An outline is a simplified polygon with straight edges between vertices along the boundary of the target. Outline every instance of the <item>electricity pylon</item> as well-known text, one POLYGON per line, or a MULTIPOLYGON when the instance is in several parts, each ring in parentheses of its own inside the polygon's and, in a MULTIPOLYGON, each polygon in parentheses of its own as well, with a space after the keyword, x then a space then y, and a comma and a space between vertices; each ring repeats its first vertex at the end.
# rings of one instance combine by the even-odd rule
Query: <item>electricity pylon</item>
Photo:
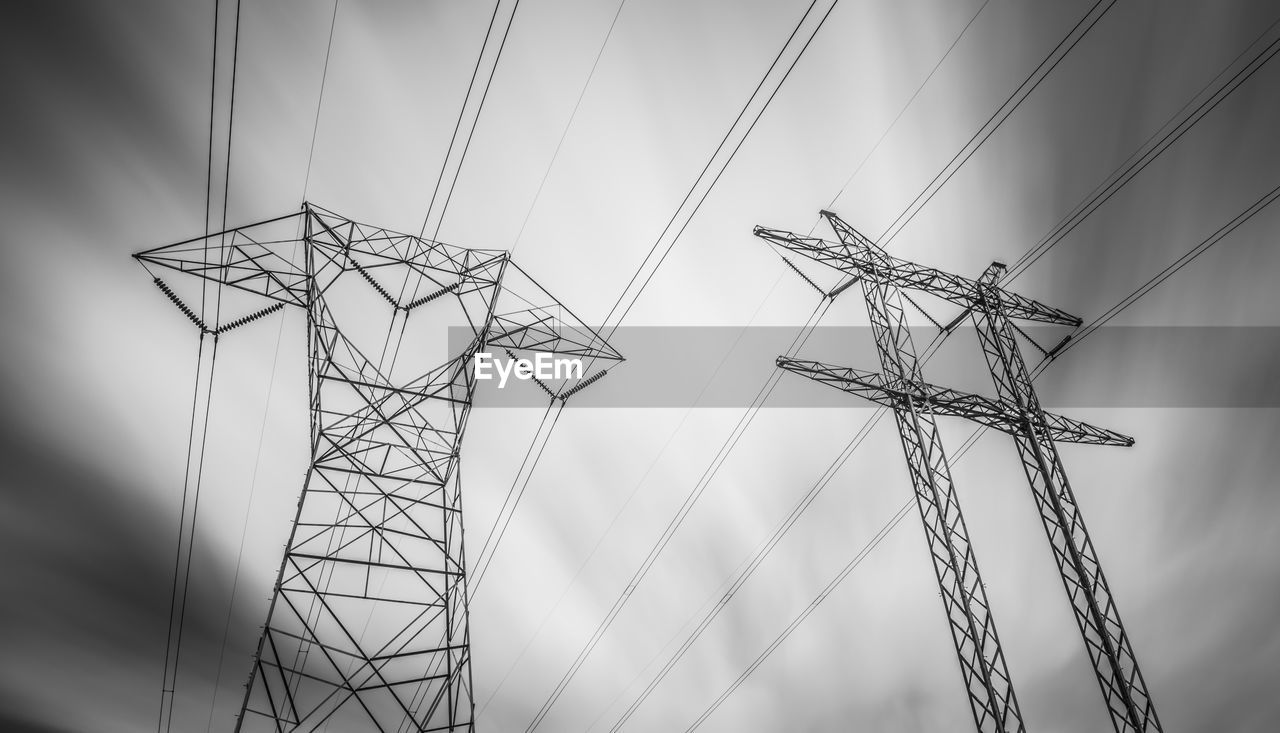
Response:
POLYGON ((979 730, 1025 730, 1000 646, 935 421, 935 416, 960 416, 1013 435, 1116 731, 1152 731, 1161 729, 1131 646, 1073 496, 1054 440, 1130 447, 1131 438, 1042 410, 1014 335, 1013 318, 1077 327, 1080 319, 997 286, 1003 265, 993 266, 977 281, 894 258, 831 212, 821 212, 837 235, 838 243, 757 226, 756 236, 833 268, 862 286, 881 362, 882 374, 781 357, 778 366, 893 408, 976 725, 979 730), (966 310, 947 327, 947 331, 972 314, 997 388, 995 399, 925 383, 905 316, 902 289, 920 290, 960 305, 966 310))
MULTIPOLYGON (((235 730, 358 730, 473 731, 474 724, 459 453, 477 382, 471 365, 476 354, 493 348, 517 356, 539 352, 609 364, 622 356, 524 273, 504 251, 467 249, 361 224, 306 203, 298 213, 135 254, 153 275, 160 267, 192 275, 217 288, 233 288, 276 303, 225 326, 210 327, 160 278, 155 283, 205 333, 217 335, 284 304, 305 309, 307 323, 311 458, 235 730), (357 345, 363 336, 368 349, 383 345, 376 361, 357 345)), ((566 381, 539 385, 555 398, 567 396, 566 381)), ((604 373, 580 374, 579 385, 604 373)))

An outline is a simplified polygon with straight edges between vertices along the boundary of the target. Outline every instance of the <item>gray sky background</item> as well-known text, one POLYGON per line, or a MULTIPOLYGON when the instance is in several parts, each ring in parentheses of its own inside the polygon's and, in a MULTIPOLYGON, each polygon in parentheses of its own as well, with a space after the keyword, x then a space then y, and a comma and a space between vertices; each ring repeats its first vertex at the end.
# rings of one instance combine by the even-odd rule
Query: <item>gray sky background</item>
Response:
MULTIPOLYGON (((0 22, 0 222, 0 377, 3 381, 0 539, 0 728, 37 731, 138 731, 154 725, 197 338, 128 254, 202 233, 212 4, 55 2, 8 5, 0 22)), ((504 249, 588 323, 605 316, 804 9, 806 2, 628 1, 550 173, 551 157, 617 6, 611 2, 529 0, 521 5, 440 236, 459 245, 504 249)), ((755 224, 806 232, 840 191, 833 208, 864 233, 878 237, 1092 3, 991 2, 853 180, 845 183, 979 6, 980 2, 842 0, 630 314, 626 325, 800 326, 817 296, 750 233, 755 224)), ((1063 457, 1167 730, 1273 730, 1280 719, 1280 545, 1275 408, 1075 408, 1067 414, 1137 437, 1131 450, 1065 446, 1063 457)), ((740 409, 567 409, 471 609, 474 672, 483 731, 518 730, 532 717, 743 413, 740 409)), ((891 244, 894 255, 974 276, 994 257, 1016 260, 1280 15, 1273 2, 1149 2, 1119 2, 891 244)), ((306 381, 302 314, 285 312, 229 334, 220 348, 177 715, 180 730, 230 729, 306 463, 306 381)), ((703 726, 714 731, 967 730, 971 725, 918 521, 913 513, 703 726)), ((492 8, 487 2, 346 2, 340 6, 306 198, 356 220, 417 232, 492 8)), ((547 720, 545 731, 606 730, 657 667, 647 667, 767 537, 872 412, 849 397, 848 409, 764 409, 648 577, 547 720)), ((1280 183, 1280 67, 1272 61, 1016 282, 1016 290, 1090 320, 1280 183)), ((899 445, 883 421, 627 728, 681 731, 732 681, 911 495, 899 445)), ((1106 715, 1010 441, 987 435, 954 469, 1025 719, 1037 731, 1104 730, 1106 715)), ((244 1, 228 209, 232 226, 296 210, 302 198, 332 4, 244 1)), ((1267 209, 1117 319, 1123 325, 1279 326, 1280 209, 1267 209)), ((494 407, 474 412, 461 459, 469 538, 487 534, 542 410, 494 407)), ((1181 365, 1096 352, 1102 338, 1062 359, 1063 380, 1179 383, 1181 365)), ((1276 343, 1214 356, 1226 373, 1258 374, 1240 359, 1276 361, 1276 343)), ((823 325, 865 325, 865 308, 853 292, 833 306, 823 325)), ((946 423, 948 445, 957 448, 970 428, 946 423)), ((801 353, 839 364, 847 353, 801 353)))

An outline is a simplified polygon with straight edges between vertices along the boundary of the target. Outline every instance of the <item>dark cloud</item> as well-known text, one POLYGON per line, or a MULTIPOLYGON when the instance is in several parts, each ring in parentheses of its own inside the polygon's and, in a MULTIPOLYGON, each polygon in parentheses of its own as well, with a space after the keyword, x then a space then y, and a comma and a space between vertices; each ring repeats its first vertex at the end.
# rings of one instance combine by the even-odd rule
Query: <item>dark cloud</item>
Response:
MULTIPOLYGON (((127 729, 148 720, 149 709, 133 706, 158 704, 172 577, 176 520, 129 483, 119 466, 88 463, 75 446, 31 428, 20 414, 0 413, 0 461, 5 466, 0 497, 0 575, 5 601, 0 607, 0 628, 6 653, 0 674, 0 693, 40 721, 72 720, 93 710, 105 729, 127 729), (83 702, 69 707, 57 704, 69 696, 83 702)), ((260 620, 226 615, 232 570, 226 558, 217 556, 197 539, 192 587, 185 618, 183 680, 193 687, 210 690, 226 623, 231 625, 223 682, 237 685, 248 669, 246 639, 260 620)), ((8 380, 6 392, 18 388, 8 380)))
MULTIPOLYGON (((80 209, 77 215, 106 213, 97 205, 111 205, 110 197, 102 195, 101 180, 128 178, 140 172, 144 161, 163 161, 164 165, 193 166, 204 159, 204 135, 190 116, 208 90, 184 83, 200 64, 208 65, 207 39, 195 40, 185 35, 199 17, 180 3, 161 3, 127 9, 112 3, 23 3, 7 6, 0 27, 0 81, 18 113, 0 117, 0 150, 4 150, 6 206, 17 200, 45 203, 56 201, 80 209)), ((204 181, 192 178, 184 184, 194 219, 204 181)))

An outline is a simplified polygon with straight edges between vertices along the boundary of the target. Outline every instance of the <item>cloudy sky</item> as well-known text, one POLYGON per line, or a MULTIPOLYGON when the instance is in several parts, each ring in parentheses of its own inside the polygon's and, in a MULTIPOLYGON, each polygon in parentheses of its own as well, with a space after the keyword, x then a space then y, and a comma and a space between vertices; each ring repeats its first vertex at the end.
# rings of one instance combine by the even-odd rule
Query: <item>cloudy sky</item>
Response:
MULTIPOLYGON (((6 7, 0 26, 0 73, 7 103, 0 124, 2 462, 0 504, 0 728, 33 731, 137 731, 155 726, 197 337, 128 255, 203 232, 213 4, 57 2, 6 7)), ((1062 410, 1137 438, 1133 449, 1065 447, 1062 453, 1163 722, 1169 730, 1273 730, 1280 717, 1280 509, 1276 365, 1280 209, 1266 208, 1121 315, 1114 325, 1210 327, 1204 345, 1174 359, 1143 350, 1141 338, 1091 337, 1053 367, 1054 378, 1114 395, 1062 410)), ((546 719, 542 731, 609 730, 711 604, 874 413, 832 391, 833 409, 763 408, 722 463, 715 456, 745 413, 741 406, 568 407, 556 427, 472 607, 473 673, 482 730, 518 730, 529 723, 691 491, 703 492, 687 518, 546 719)), ((653 0, 529 0, 519 6, 439 235, 457 245, 504 249, 587 322, 603 321, 673 214, 810 3, 653 0)), ((1094 3, 841 0, 626 316, 626 326, 802 327, 818 296, 750 232, 756 224, 807 233, 824 207, 879 238, 1094 3)), ((244 0, 241 11, 226 220, 233 226, 296 210, 303 198, 358 220, 418 232, 493 8, 489 3, 344 1, 337 10, 322 104, 318 104, 334 5, 326 2, 244 0)), ((1280 36, 1275 3, 1119 1, 891 241, 892 254, 973 276, 995 257, 1015 262, 1167 123, 1280 36)), ((306 465, 306 374, 302 314, 283 311, 224 338, 219 354, 175 721, 176 730, 230 729, 306 465)), ((971 724, 918 520, 909 514, 707 720, 700 730, 967 730, 971 724)), ((1272 59, 1016 280, 1016 290, 1091 320, 1280 184, 1280 66, 1272 59)), ((910 499, 908 478, 890 422, 877 424, 754 574, 628 722, 626 730, 682 730, 706 711, 910 499)), ((957 482, 1026 722, 1038 731, 1104 730, 1107 717, 1010 441, 988 434, 954 466, 957 482)), ((477 408, 461 456, 468 529, 487 534, 543 414, 539 408, 477 408)), ((829 309, 822 325, 865 325, 865 308, 853 290, 829 309)), ((228 87, 221 85, 215 116, 215 181, 225 171, 228 87)), ((634 361, 681 375, 684 339, 634 361)), ((865 350, 818 347, 802 356, 872 369, 865 350)), ((234 3, 222 2, 221 61, 228 62, 234 3)), ((947 444, 957 449, 971 428, 945 422, 947 444)), ((954 316, 952 307, 924 300, 937 318, 954 316)))

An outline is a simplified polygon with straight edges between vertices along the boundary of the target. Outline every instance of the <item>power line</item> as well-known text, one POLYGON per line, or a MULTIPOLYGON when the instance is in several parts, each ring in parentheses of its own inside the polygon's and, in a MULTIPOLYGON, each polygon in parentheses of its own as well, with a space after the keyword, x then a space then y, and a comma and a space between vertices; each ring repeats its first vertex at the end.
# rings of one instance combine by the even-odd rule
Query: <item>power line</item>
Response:
MULTIPOLYGON (((829 481, 835 472, 861 443, 868 429, 882 417, 882 412, 878 412, 859 431, 842 452, 835 462, 823 473, 821 478, 800 501, 771 538, 758 550, 756 555, 744 562, 745 569, 736 578, 729 581, 730 590, 718 605, 714 607, 681 646, 675 657, 668 662, 641 695, 615 724, 613 730, 619 729, 680 659, 765 558, 829 481)), ((971 27, 988 3, 984 2, 952 41, 950 45, 877 141, 870 152, 861 161, 833 199, 832 204, 836 201, 921 92, 971 27)), ((783 261, 795 269, 784 257, 783 261)), ((922 311, 928 319, 928 314, 922 311)))
POLYGON ((853 171, 826 207, 833 210, 836 203, 848 187, 861 171, 865 165, 878 150, 883 142, 936 73, 950 56, 963 37, 988 5, 991 0, 984 0, 960 32, 954 39, 894 118, 869 150, 855 167, 853 171))
MULTIPOLYGON (((690 199, 718 156, 783 56, 817 3, 817 0, 812 0, 799 21, 744 104, 691 186, 621 292, 617 300, 606 315, 604 323, 609 321, 625 299, 631 287, 636 281, 687 203, 690 199)), ((623 318, 618 319, 619 324, 623 318)))
MULTIPOLYGON (((471 74, 466 92, 437 179, 418 238, 423 239, 454 149, 463 123, 467 115, 467 109, 483 64, 502 1, 497 0, 487 26, 480 50, 471 74)), ((512 12, 508 19, 491 68, 484 85, 475 115, 472 119, 466 140, 442 207, 441 221, 456 182, 489 91, 519 5, 519 0, 515 0, 512 12)), ((406 330, 409 315, 407 311, 400 321, 400 327, 394 348, 389 351, 397 320, 395 311, 388 327, 376 369, 381 374, 385 363, 387 375, 394 370, 406 330), (387 364, 388 354, 391 360, 387 364)), ((394 303, 398 305, 405 300, 405 292, 414 273, 414 269, 408 267, 394 303)), ((409 299, 415 296, 422 279, 420 274, 409 299)), ((335 521, 341 519, 342 508, 338 507, 335 521)), ((434 236, 438 236, 439 222, 436 229, 434 236)), ((315 598, 310 603, 314 611, 315 598)), ((335 539, 331 535, 330 544, 335 539)))
MULTIPOLYGON (((228 641, 247 533, 248 517, 256 491, 256 482, 265 434, 265 428, 274 387, 276 369, 282 340, 285 317, 282 313, 277 331, 276 342, 268 388, 248 496, 231 587, 231 597, 229 601, 220 644, 214 684, 214 690, 210 705, 207 730, 211 730, 217 696, 223 669, 223 662, 228 641)), ((302 199, 306 200, 322 109, 336 25, 336 19, 340 0, 334 0, 323 65, 304 180, 302 199)), ((300 217, 296 241, 301 239, 304 222, 300 217)), ((298 245, 295 240, 292 259, 296 259, 298 245)))
POLYGON ((434 241, 438 240, 440 230, 468 152, 494 78, 514 20, 520 5, 520 0, 515 0, 511 14, 508 19, 492 66, 485 83, 475 116, 472 121, 467 137, 451 182, 431 239, 434 241))
MULTIPOLYGON (((832 0, 831 4, 816 25, 754 118, 690 213, 688 217, 669 243, 656 263, 619 317, 614 329, 624 320, 670 252, 711 192, 773 100, 827 20, 840 0, 832 0)), ((700 181, 740 120, 791 42, 816 4, 816 0, 810 5, 756 89, 717 148, 681 204, 681 208, 689 200, 700 181)), ((641 271, 676 218, 674 214, 642 263, 636 275, 641 271)), ((621 303, 627 292, 624 288, 624 292, 606 318, 606 322, 621 303)), ((636 280, 634 275, 627 288, 636 280)))
MULTIPOLYGON (((256 490, 257 477, 271 400, 274 390, 274 384, 285 319, 282 313, 277 331, 276 342, 263 415, 242 528, 236 565, 233 573, 231 597, 229 602, 221 641, 214 687, 214 698, 211 702, 207 730, 211 729, 218 688, 222 672, 222 661, 226 650, 246 538, 249 513, 256 490)), ((304 181, 302 198, 306 202, 312 164, 315 150, 336 25, 336 18, 340 0, 334 0, 323 65, 304 181)), ((300 219, 296 241, 301 239, 304 222, 300 219)), ((295 240, 293 259, 296 258, 298 246, 295 240)))
MULTIPOLYGON (((521 0, 515 0, 482 91, 475 115, 472 119, 463 148, 445 197, 431 240, 437 241, 444 216, 450 202, 499 64, 521 0)), ((418 238, 423 238, 439 189, 440 183, 448 167, 450 157, 485 53, 502 0, 497 0, 464 99, 446 155, 418 238)), ((394 369, 407 327, 409 314, 407 310, 400 322, 400 329, 387 371, 389 375, 394 369)), ((377 366, 380 371, 386 358, 396 320, 394 312, 377 366)), ((405 292, 410 280, 416 271, 408 267, 397 297, 396 304, 406 301, 405 292)), ((424 275, 419 273, 407 300, 411 301, 416 297, 424 275)))
POLYGON ((551 434, 564 410, 564 403, 552 398, 549 403, 540 423, 520 465, 499 511, 497 519, 489 534, 485 539, 477 556, 476 567, 468 581, 468 599, 474 599, 475 594, 505 534, 518 503, 528 486, 529 481, 541 458, 551 434), (542 428, 547 423, 549 417, 551 422, 544 435, 542 428), (539 442, 538 435, 543 435, 543 439, 539 442), (521 475, 525 476, 524 481, 520 481, 521 475), (531 453, 534 458, 530 464, 531 453))
POLYGON ((471 95, 483 60, 502 0, 496 0, 476 62, 474 66, 459 114, 439 173, 427 209, 419 234, 419 238, 423 238, 442 182, 460 130, 471 95))
MULTIPOLYGON (((179 524, 179 538, 175 553, 175 571, 166 638, 165 667, 162 683, 161 706, 157 730, 171 730, 181 655, 186 607, 188 601, 204 461, 206 452, 218 342, 217 328, 220 317, 221 287, 217 287, 216 295, 213 342, 209 359, 209 375, 204 389, 205 403, 194 476, 194 486, 191 485, 191 462, 195 444, 195 424, 200 394, 200 377, 205 329, 201 328, 188 447, 179 524), (192 508, 189 527, 184 526, 189 490, 192 508), (178 571, 183 559, 183 534, 185 530, 186 536, 185 564, 179 582, 178 571)), ((206 239, 202 256, 207 263, 209 218, 212 202, 212 150, 216 94, 217 39, 221 5, 215 0, 210 102, 210 120, 208 142, 205 203, 205 225, 206 239)), ((241 4, 237 0, 233 40, 232 67, 222 208, 222 224, 225 229, 234 125, 234 109, 238 56, 241 4)), ((201 286, 201 321, 205 320, 205 288, 201 286)))
MULTIPOLYGON (((607 323, 626 299, 628 293, 637 280, 686 205, 690 201, 708 172, 759 94, 817 4, 817 0, 812 1, 757 85, 660 234, 641 262, 605 319, 607 323)), ((838 1, 833 0, 752 121, 660 257, 633 295, 626 307, 611 328, 610 334, 616 331, 684 231, 741 147, 831 13, 838 1)), ((536 729, 579 667, 579 663, 573 666, 531 723, 528 731, 536 729)), ((583 661, 590 650, 584 650, 583 661)))
MULTIPOLYGON (((488 75, 485 80, 480 99, 470 125, 465 142, 452 178, 449 185, 432 237, 433 242, 437 240, 442 223, 468 152, 485 103, 504 50, 513 23, 521 1, 515 0, 511 13, 508 18, 488 75)), ((457 134, 465 117, 467 105, 471 96, 492 32, 502 0, 497 0, 487 28, 480 52, 478 56, 449 146, 423 223, 419 237, 421 241, 439 190, 440 183, 448 167, 449 159, 457 139, 457 134)), ((385 368, 388 377, 394 370, 406 331, 409 314, 408 310, 400 320, 400 327, 395 346, 390 352, 390 361, 385 368)), ((395 327, 395 313, 393 312, 376 370, 381 373, 388 356, 388 350, 395 327)), ((409 282, 415 272, 414 268, 409 268, 401 285, 396 303, 403 302, 409 282)), ((424 276, 419 273, 408 299, 412 300, 416 296, 424 276)), ((371 611, 361 632, 360 639, 364 636, 372 619, 371 611)), ((423 688, 420 681, 412 697, 415 698, 423 688)), ((412 640, 407 640, 403 643, 407 644, 412 640)))
MULTIPOLYGON (((699 716, 684 732, 690 733, 707 721, 723 704, 794 632, 866 558, 910 512, 913 499, 908 499, 834 577, 817 595, 714 701, 699 716)), ((973 431, 951 459, 953 463, 958 462, 987 430, 980 426, 973 431)), ((878 408, 875 420, 887 412, 887 408, 878 408)))
POLYGON ((199 503, 202 485, 203 468, 207 444, 208 425, 212 402, 214 371, 219 340, 216 334, 213 339, 210 359, 209 377, 207 381, 199 454, 195 471, 195 482, 192 504, 192 515, 188 537, 185 567, 183 571, 181 602, 178 608, 178 616, 173 655, 172 687, 169 691, 171 696, 165 727, 166 731, 171 729, 174 705, 173 696, 176 692, 185 619, 185 614, 189 592, 192 560, 194 552, 199 503))
POLYGON ((812 613, 848 575, 852 573, 861 563, 910 512, 912 500, 908 500, 872 538, 816 597, 766 648, 748 667, 684 732, 689 733, 699 727, 740 687, 742 683, 764 663, 768 658, 812 613))
MULTIPOLYGON (((491 68, 484 85, 475 115, 472 119, 465 143, 447 193, 433 236, 433 242, 436 238, 463 164, 505 46, 520 0, 515 0, 511 14, 508 19, 491 68)), ((419 235, 420 241, 423 237, 454 147, 481 66, 483 61, 502 0, 497 0, 486 31, 450 143, 419 235)), ((393 373, 407 328, 409 313, 407 309, 400 321, 400 327, 394 349, 388 352, 397 319, 394 311, 375 370, 381 374, 390 352, 390 361, 385 370, 386 375, 393 373)), ((415 270, 407 268, 395 304, 403 303, 409 282, 415 270)), ((415 298, 424 276, 420 274, 408 299, 415 298)), ((360 638, 367 632, 372 616, 372 610, 361 631, 360 638)), ((411 697, 415 699, 423 686, 420 682, 411 697)), ((341 520, 342 508, 338 507, 334 522, 341 520)), ((313 596, 308 615, 314 610, 316 600, 313 596)), ((336 537, 331 535, 329 539, 329 551, 336 537)), ((332 573, 324 582, 326 589, 332 578, 332 573)), ((354 506, 347 514, 348 518, 355 513, 354 506)), ((348 475, 345 486, 349 486, 352 476, 348 475)))
MULTIPOLYGON (((183 541, 186 533, 185 521, 187 504, 189 497, 189 485, 195 433, 195 424, 198 412, 203 356, 204 334, 202 330, 199 335, 195 376, 192 397, 191 415, 187 447, 187 454, 184 466, 184 476, 179 518, 178 536, 175 548, 174 567, 167 627, 164 669, 161 688, 161 701, 157 729, 158 733, 165 731, 166 720, 171 721, 171 713, 166 714, 166 698, 171 712, 176 683, 176 667, 171 667, 170 659, 175 633, 177 605, 179 594, 179 574, 181 565, 183 541), (172 675, 174 683, 169 682, 172 675)), ((181 630, 178 626, 177 633, 181 636, 181 630)))
MULTIPOLYGON (((165 657, 165 666, 162 674, 161 699, 157 722, 157 733, 163 733, 166 717, 166 695, 172 705, 173 693, 170 689, 170 655, 172 650, 179 585, 178 579, 181 564, 183 540, 185 533, 186 508, 189 497, 190 475, 200 388, 201 366, 203 360, 204 332, 202 328, 199 333, 190 422, 184 467, 182 494, 180 506, 177 540, 175 544, 174 565, 167 622, 165 657)), ((215 0, 214 7, 210 78, 209 121, 207 135, 207 150, 203 224, 206 241, 209 234, 212 203, 213 148, 215 120, 218 36, 220 12, 220 0, 215 0)), ((203 320, 206 288, 201 284, 200 320, 203 320)), ((207 260, 207 244, 203 253, 207 260)))
MULTIPOLYGON (((740 418, 703 473, 666 526, 624 588, 566 672, 559 681, 525 731, 530 733, 541 723, 621 612, 632 594, 643 581, 672 538, 750 425, 779 380, 782 372, 775 369, 753 400, 752 405, 740 418)), ((812 328, 830 306, 830 299, 819 303, 809 320, 788 349, 788 353, 800 348, 812 332, 812 328)))
POLYGON ((309 150, 303 189, 303 201, 306 202, 312 164, 313 160, 327 79, 327 75, 336 25, 336 18, 340 0, 334 0, 334 4, 326 48, 318 98, 309 150))
POLYGON ((1167 280, 1271 204, 1280 196, 1280 186, 1276 186, 1205 239, 1193 247, 1079 330, 1076 335, 1048 359, 1042 362, 1033 373, 1033 377, 1044 371, 1047 365, 1079 344, 1081 340, 1096 331, 1154 289, 1167 280))
MULTIPOLYGON (((473 598, 481 580, 497 551, 497 547, 534 472, 559 418, 559 410, 542 440, 541 446, 527 472, 518 494, 516 488, 542 431, 540 424, 507 493, 494 526, 482 544, 481 552, 477 556, 477 569, 468 580, 468 595, 473 598), (490 544, 499 523, 503 526, 491 550, 490 544), (484 554, 489 549, 487 560, 484 554)), ((556 161, 605 50, 613 34, 626 0, 621 0, 598 50, 572 110, 510 250, 507 255, 513 254, 520 241, 526 226, 537 204, 544 186, 556 161)), ((562 398, 559 409, 563 409, 564 403, 562 398)))
POLYGON ((551 617, 555 615, 569 590, 576 582, 604 542, 608 538, 635 496, 644 485, 662 457, 673 442, 676 436, 683 428, 696 406, 727 362, 746 331, 758 316, 760 311, 781 282, 783 276, 779 276, 757 306, 746 326, 740 330, 733 344, 728 348, 718 364, 682 416, 678 424, 670 432, 664 443, 650 462, 581 563, 533 634, 513 661, 481 709, 481 713, 497 694, 551 617))
MULTIPOLYGON (((879 408, 864 423, 812 486, 797 502, 771 535, 726 583, 729 587, 718 604, 705 613, 692 632, 685 638, 674 655, 666 662, 658 673, 611 727, 611 732, 619 730, 682 659, 719 614, 762 564, 853 454, 863 443, 871 430, 889 410, 885 408, 879 408)), ((941 330, 926 347, 922 361, 927 362, 940 348, 951 332, 941 330)))
POLYGON ((877 411, 876 417, 866 422, 845 447, 837 458, 793 507, 773 533, 740 568, 730 579, 727 589, 714 606, 707 610, 690 633, 686 636, 677 649, 645 687, 616 720, 609 730, 613 733, 622 728, 684 657, 694 644, 749 580, 832 479, 837 471, 861 444, 879 418, 881 412, 877 411))
MULTIPOLYGON (((476 62, 474 66, 459 114, 420 230, 419 241, 423 238, 454 148, 486 52, 502 0, 496 0, 476 62)), ((478 106, 468 131, 466 140, 451 181, 431 241, 436 241, 443 218, 454 189, 486 100, 520 2, 515 0, 511 14, 508 18, 492 66, 486 79, 478 106)), ((406 330, 409 313, 406 311, 400 322, 400 329, 387 371, 388 375, 393 371, 406 330)), ((394 312, 387 331, 377 367, 380 372, 387 357, 392 335, 395 330, 396 316, 394 312)), ((395 301, 396 306, 406 300, 405 293, 409 283, 415 272, 414 268, 407 268, 395 301)), ((424 276, 419 273, 408 300, 415 298, 424 276)))
POLYGON ((1237 63, 1247 52, 1280 24, 1278 18, 1225 67, 1160 128, 1156 131, 1107 178, 1061 220, 1030 250, 1022 255, 1006 273, 1003 280, 1012 281, 1071 233, 1082 221, 1100 207, 1211 112, 1274 57, 1280 49, 1280 35, 1275 38, 1232 76, 1221 84, 1199 105, 1185 116, 1179 117, 1185 112, 1237 63), (1162 130, 1168 131, 1157 140, 1162 130))
POLYGON ((585 80, 547 166, 536 190, 533 198, 510 249, 508 254, 513 254, 519 243, 556 161, 569 132, 574 122, 587 90, 595 74, 606 47, 611 39, 626 0, 621 0, 592 63, 590 70, 585 80))
POLYGON ((976 152, 1058 65, 1114 4, 1116 0, 1100 0, 1075 24, 1069 32, 1023 81, 961 149, 915 198, 903 213, 896 218, 879 238, 880 246, 886 247, 968 160, 976 152))
POLYGON ((256 491, 258 474, 264 444, 266 427, 275 385, 275 380, 284 326, 286 318, 282 309, 280 317, 268 386, 263 412, 245 509, 241 522, 241 532, 231 586, 231 592, 223 627, 216 667, 216 671, 206 730, 211 731, 223 667, 224 657, 229 640, 230 626, 233 616, 250 515, 256 491))

